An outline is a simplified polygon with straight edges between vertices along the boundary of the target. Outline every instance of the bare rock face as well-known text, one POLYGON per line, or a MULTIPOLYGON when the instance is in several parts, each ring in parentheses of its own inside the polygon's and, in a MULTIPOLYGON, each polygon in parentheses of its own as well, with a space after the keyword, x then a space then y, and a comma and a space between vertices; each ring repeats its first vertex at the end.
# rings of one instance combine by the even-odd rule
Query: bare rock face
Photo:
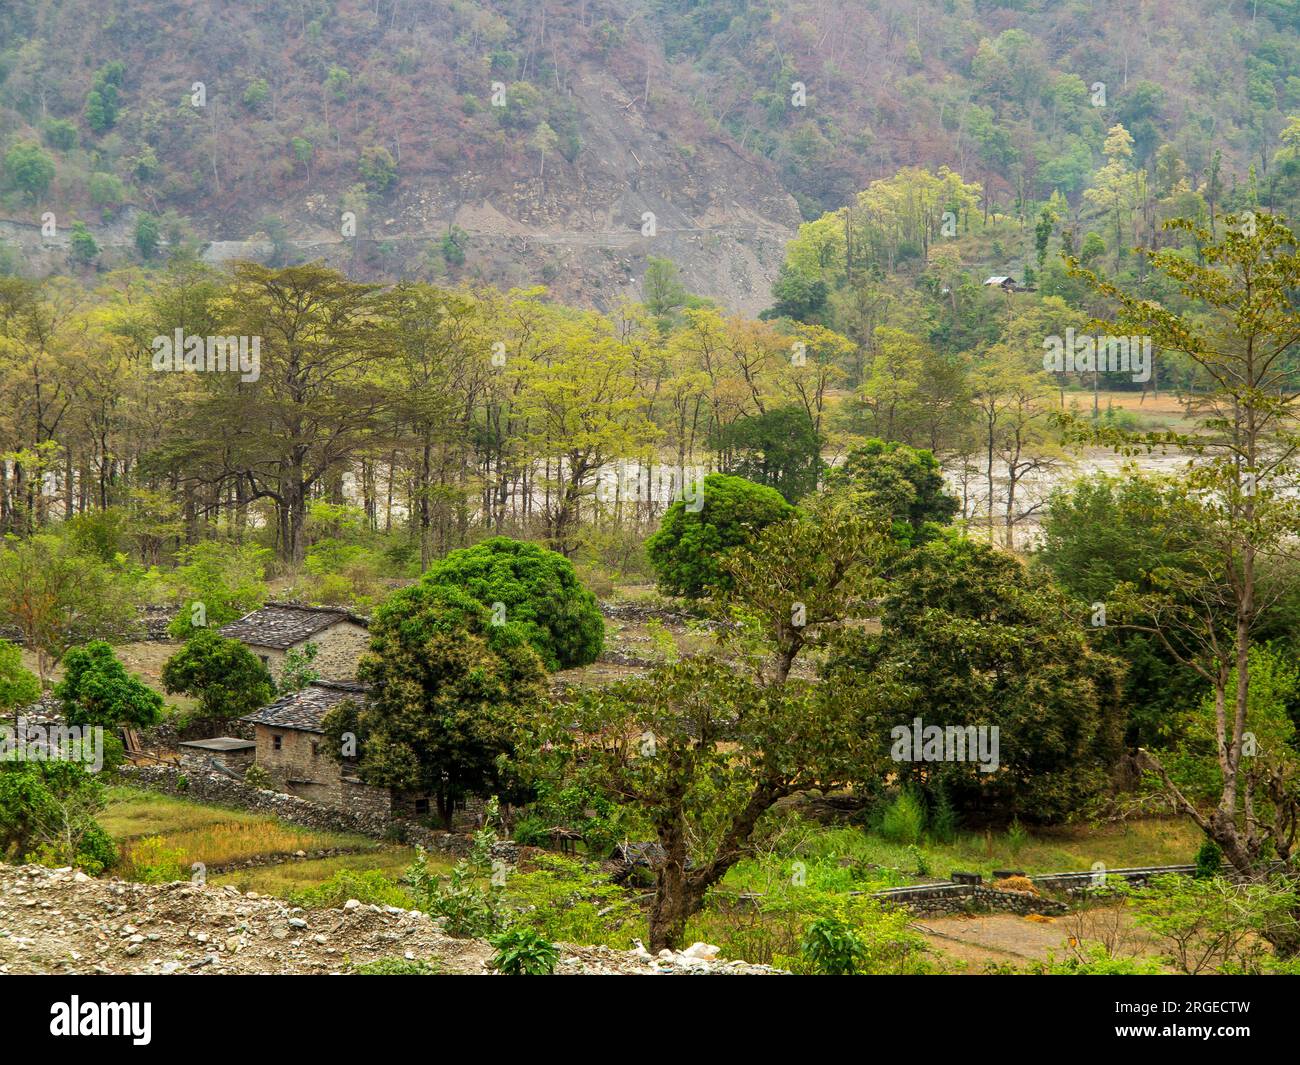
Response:
MULTIPOLYGON (((0 864, 0 974, 344 974, 356 966, 386 957, 428 961, 437 971, 463 975, 488 975, 492 947, 482 940, 454 938, 443 933, 440 922, 421 912, 349 901, 342 909, 305 910, 253 893, 181 881, 162 885, 95 879, 75 870, 0 864)), ((717 948, 699 943, 681 953, 622 952, 603 947, 562 946, 558 974, 650 975, 654 974, 761 975, 778 973, 770 967, 716 960, 717 948)))

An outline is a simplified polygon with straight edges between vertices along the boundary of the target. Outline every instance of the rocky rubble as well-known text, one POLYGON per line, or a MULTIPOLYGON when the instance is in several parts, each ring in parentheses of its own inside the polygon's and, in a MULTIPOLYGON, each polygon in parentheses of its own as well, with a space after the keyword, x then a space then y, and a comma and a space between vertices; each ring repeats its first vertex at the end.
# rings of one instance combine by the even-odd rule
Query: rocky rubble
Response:
MULTIPOLYGON (((443 933, 440 921, 420 912, 348 901, 342 909, 305 910, 253 893, 183 881, 159 885, 93 878, 75 870, 0 864, 0 974, 344 974, 361 964, 386 957, 428 961, 443 973, 485 976, 493 948, 481 940, 454 938, 443 933)), ((682 952, 617 951, 609 948, 561 946, 560 975, 765 975, 779 972, 769 967, 716 959, 716 948, 698 944, 682 952)))

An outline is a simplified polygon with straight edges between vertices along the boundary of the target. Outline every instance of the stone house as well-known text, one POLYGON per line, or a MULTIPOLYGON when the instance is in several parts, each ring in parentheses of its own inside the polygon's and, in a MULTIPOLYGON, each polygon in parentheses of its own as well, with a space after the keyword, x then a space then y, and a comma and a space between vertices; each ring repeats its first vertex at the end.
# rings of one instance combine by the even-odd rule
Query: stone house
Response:
POLYGON ((254 763, 267 773, 274 788, 324 805, 387 817, 425 817, 431 812, 428 794, 405 792, 366 784, 358 778, 354 762, 337 760, 327 751, 323 723, 328 712, 345 699, 363 699, 366 687, 354 681, 319 680, 240 719, 253 725, 255 738, 254 763))
POLYGON ((220 635, 241 641, 267 666, 277 684, 281 678, 285 656, 290 649, 302 650, 308 644, 315 644, 318 650, 313 666, 323 679, 348 680, 355 678, 357 664, 369 641, 368 624, 365 619, 341 608, 305 606, 287 603, 269 603, 264 606, 221 628, 220 635))

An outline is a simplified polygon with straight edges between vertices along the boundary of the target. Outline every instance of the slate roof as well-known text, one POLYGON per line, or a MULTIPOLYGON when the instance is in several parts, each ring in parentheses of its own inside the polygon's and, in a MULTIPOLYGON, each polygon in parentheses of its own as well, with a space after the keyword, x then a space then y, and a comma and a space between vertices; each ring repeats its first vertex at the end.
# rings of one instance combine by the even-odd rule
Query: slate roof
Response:
POLYGON ((250 723, 308 732, 323 733, 322 723, 327 712, 344 699, 357 697, 366 693, 366 686, 357 682, 317 680, 302 690, 287 694, 257 711, 239 719, 250 723))
POLYGON ((256 747, 256 742, 235 737, 214 737, 207 739, 201 739, 178 742, 178 746, 219 752, 248 750, 256 747))
POLYGON ((305 641, 333 624, 346 621, 365 627, 369 624, 364 618, 339 608, 305 606, 287 603, 269 603, 218 630, 221 635, 250 645, 278 649, 287 649, 305 641))

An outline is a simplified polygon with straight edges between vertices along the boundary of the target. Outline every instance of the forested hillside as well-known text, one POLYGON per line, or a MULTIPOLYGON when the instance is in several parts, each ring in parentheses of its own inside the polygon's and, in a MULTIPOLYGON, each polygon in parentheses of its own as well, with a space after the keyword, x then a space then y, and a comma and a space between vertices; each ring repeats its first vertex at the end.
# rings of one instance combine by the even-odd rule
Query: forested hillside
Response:
POLYGON ((1300 16, 1292 2, 971 3, 967 0, 824 4, 799 0, 500 3, 444 2, 165 3, 14 0, 0 11, 0 135, 5 149, 0 238, 45 269, 63 266, 73 221, 84 221, 109 264, 139 256, 137 230, 147 215, 145 240, 215 242, 208 255, 282 262, 319 257, 372 277, 482 278, 501 283, 544 282, 567 299, 605 307, 639 287, 649 253, 676 260, 691 288, 751 314, 761 309, 793 226, 845 205, 857 191, 907 165, 948 166, 983 187, 979 207, 1032 225, 1033 203, 1060 193, 1074 208, 1104 163, 1106 130, 1122 123, 1133 138, 1133 164, 1167 187, 1182 178, 1212 206, 1243 188, 1265 205, 1289 205, 1296 192, 1286 130, 1300 103, 1300 16), (47 210, 61 227, 53 236, 37 228, 47 210), (643 235, 645 211, 655 214, 655 235, 643 235))

